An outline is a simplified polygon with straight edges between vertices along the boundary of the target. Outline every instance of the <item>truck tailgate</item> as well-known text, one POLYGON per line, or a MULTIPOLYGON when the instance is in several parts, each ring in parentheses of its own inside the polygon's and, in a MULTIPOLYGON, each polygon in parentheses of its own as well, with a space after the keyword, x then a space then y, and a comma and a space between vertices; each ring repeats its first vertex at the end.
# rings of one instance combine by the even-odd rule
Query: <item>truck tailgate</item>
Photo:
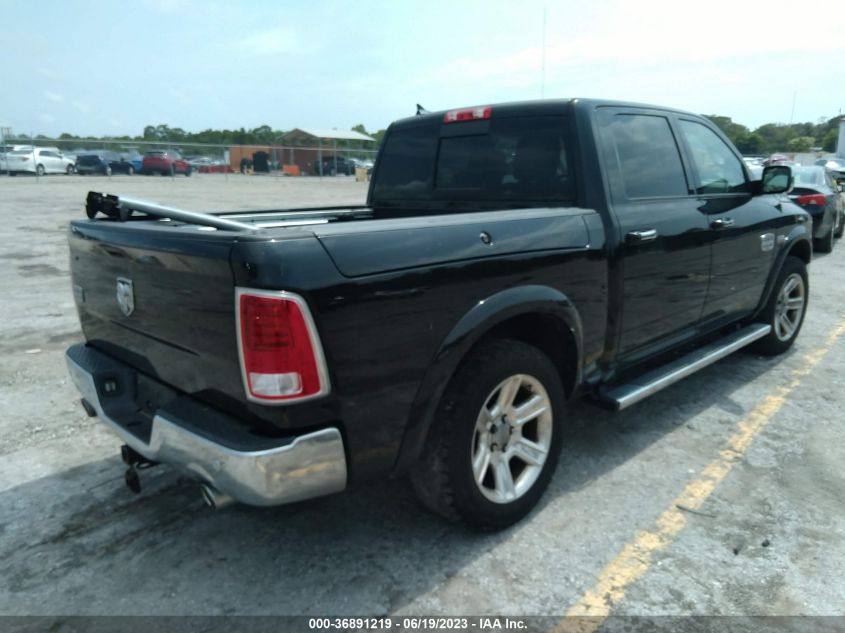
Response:
POLYGON ((89 344, 180 390, 204 399, 223 394, 238 400, 244 399, 236 344, 233 277, 229 259, 236 235, 226 231, 206 231, 191 227, 157 227, 148 222, 96 222, 76 221, 71 224, 69 240, 72 283, 83 332, 89 344))

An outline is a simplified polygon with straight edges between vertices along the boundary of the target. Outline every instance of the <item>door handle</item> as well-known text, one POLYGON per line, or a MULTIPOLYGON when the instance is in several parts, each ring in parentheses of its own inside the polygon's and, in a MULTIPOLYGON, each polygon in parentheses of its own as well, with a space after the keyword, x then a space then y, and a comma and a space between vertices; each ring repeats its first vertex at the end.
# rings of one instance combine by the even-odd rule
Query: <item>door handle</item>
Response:
POLYGON ((720 229, 727 228, 733 226, 735 222, 732 218, 727 217, 723 218, 717 219, 711 222, 710 227, 713 229, 720 229))
POLYGON ((656 240, 658 236, 657 230, 653 229, 649 229, 647 230, 642 230, 632 231, 626 234, 625 241, 630 244, 638 244, 656 240))

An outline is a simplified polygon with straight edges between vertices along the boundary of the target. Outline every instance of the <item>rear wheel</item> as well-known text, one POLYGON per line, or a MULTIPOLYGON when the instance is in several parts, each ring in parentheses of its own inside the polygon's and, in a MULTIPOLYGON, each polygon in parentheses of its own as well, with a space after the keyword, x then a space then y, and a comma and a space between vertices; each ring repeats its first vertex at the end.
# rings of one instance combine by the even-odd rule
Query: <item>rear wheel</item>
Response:
POLYGON ((783 265, 768 301, 758 320, 772 326, 770 333, 752 344, 751 349, 765 355, 776 355, 784 352, 790 348, 800 332, 808 303, 809 286, 806 266, 802 260, 795 257, 788 257, 783 265))
POLYGON ((74 166, 69 164, 66 169, 66 173, 67 175, 71 175, 75 173, 75 171, 74 166))
POLYGON ((43 165, 39 164, 36 168, 36 175, 41 176, 45 175, 46 171, 43 165))
POLYGON ((834 233, 834 238, 840 238, 843 236, 843 232, 845 232, 845 214, 837 213, 837 227, 834 233))
POLYGON ((456 373, 446 390, 422 458, 410 476, 416 493, 427 507, 449 520, 461 520, 479 529, 487 530, 504 528, 524 517, 538 501, 548 484, 557 464, 562 438, 565 399, 559 374, 549 358, 535 347, 514 340, 493 340, 474 352, 456 373))
POLYGON ((134 175, 135 171, 133 166, 131 164, 127 169, 127 175, 134 175))
POLYGON ((110 177, 112 174, 112 170, 111 166, 106 166, 104 170, 104 174, 110 177))
POLYGON ((814 241, 814 249, 819 252, 824 253, 829 253, 833 250, 835 238, 834 233, 835 233, 836 217, 834 221, 827 233, 822 237, 814 241))

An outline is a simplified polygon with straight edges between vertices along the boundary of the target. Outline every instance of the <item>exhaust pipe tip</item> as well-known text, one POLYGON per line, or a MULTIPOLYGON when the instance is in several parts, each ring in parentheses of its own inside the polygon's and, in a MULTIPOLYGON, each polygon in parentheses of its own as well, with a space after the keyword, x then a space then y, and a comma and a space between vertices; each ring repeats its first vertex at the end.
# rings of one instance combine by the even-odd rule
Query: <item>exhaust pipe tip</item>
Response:
POLYGON ((201 495, 205 503, 213 510, 219 510, 235 503, 235 500, 231 497, 208 484, 202 483, 200 486, 201 495))
POLYGON ((96 409, 83 397, 80 402, 88 417, 96 417, 97 413, 96 409))

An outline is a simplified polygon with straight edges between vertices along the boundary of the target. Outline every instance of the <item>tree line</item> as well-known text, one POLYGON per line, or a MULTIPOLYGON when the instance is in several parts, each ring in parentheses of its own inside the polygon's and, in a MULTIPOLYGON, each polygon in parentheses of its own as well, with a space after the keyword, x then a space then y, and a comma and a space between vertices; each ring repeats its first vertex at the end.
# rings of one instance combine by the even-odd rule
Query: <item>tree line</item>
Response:
MULTIPOLYGON (((171 144, 175 146, 204 145, 230 146, 235 145, 280 145, 282 137, 290 130, 277 130, 268 125, 264 125, 251 129, 246 128, 217 130, 209 129, 198 132, 189 132, 179 127, 173 127, 163 124, 145 126, 141 135, 106 136, 97 138, 79 136, 69 133, 61 133, 57 140, 40 134, 35 136, 35 141, 56 140, 59 147, 67 150, 79 148, 79 141, 115 141, 128 143, 135 142, 155 142, 171 144)), ((369 133, 362 124, 358 124, 351 129, 373 137, 378 147, 386 130, 369 133)), ((358 149, 361 145, 360 141, 337 140, 337 147, 358 149)), ((29 136, 20 136, 14 140, 30 141, 29 136)))
MULTIPOLYGON (((835 151, 840 115, 825 121, 788 124, 768 123, 752 130, 726 116, 714 115, 705 115, 725 133, 742 153, 748 155, 766 155, 776 152, 806 152, 817 149, 828 152, 835 151)), ((177 146, 199 144, 224 146, 235 145, 279 145, 286 131, 274 129, 267 124, 251 129, 244 128, 215 130, 210 128, 199 132, 189 132, 181 128, 160 124, 146 126, 140 136, 110 136, 87 140, 135 142, 141 141, 169 143, 177 146)), ((62 149, 75 149, 74 141, 86 139, 69 133, 63 133, 57 138, 62 149)), ((351 129, 375 138, 377 148, 385 133, 384 129, 374 132, 368 132, 362 123, 351 129)), ((360 148, 360 141, 337 141, 338 148, 360 148)), ((44 135, 38 135, 35 140, 48 140, 44 135)), ((29 140, 27 136, 19 140, 29 140)))
POLYGON ((801 123, 787 124, 767 123, 753 130, 741 124, 735 122, 729 117, 717 115, 705 115, 723 131, 744 155, 766 155, 776 152, 807 152, 817 149, 827 152, 835 152, 840 116, 834 117, 826 121, 822 119, 817 123, 801 123))

